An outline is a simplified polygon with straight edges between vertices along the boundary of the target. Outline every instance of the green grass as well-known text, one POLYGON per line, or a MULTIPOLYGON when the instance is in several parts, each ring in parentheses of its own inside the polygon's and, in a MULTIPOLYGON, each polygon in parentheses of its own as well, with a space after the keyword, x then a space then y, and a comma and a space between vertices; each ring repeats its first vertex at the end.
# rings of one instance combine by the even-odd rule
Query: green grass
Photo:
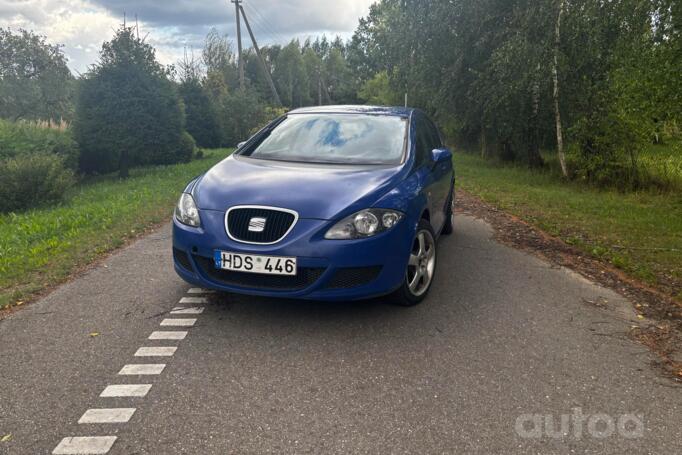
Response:
POLYGON ((77 269, 86 265, 106 253, 122 245, 129 239, 137 236, 149 227, 171 218, 172 210, 181 192, 189 181, 229 154, 229 150, 208 151, 203 159, 180 165, 150 167, 134 169, 129 180, 120 180, 114 176, 104 176, 87 180, 70 190, 65 202, 60 205, 36 209, 21 213, 0 215, 0 308, 22 301, 51 286, 64 281, 77 269))
POLYGON ((459 186, 470 193, 515 215, 593 256, 611 263, 632 276, 671 292, 682 301, 682 194, 645 192, 621 193, 614 190, 600 190, 560 180, 554 173, 530 170, 522 167, 507 166, 485 160, 475 155, 460 152, 455 155, 459 186))

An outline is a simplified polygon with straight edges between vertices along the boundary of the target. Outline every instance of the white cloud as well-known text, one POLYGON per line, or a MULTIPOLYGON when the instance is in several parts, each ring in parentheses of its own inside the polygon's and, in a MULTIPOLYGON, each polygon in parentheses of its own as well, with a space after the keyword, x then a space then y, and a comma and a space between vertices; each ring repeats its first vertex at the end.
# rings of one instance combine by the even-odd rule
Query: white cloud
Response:
MULTIPOLYGON (((234 10, 228 0, 167 0, 162 2, 158 0, 0 0, 0 27, 25 28, 47 36, 49 42, 63 44, 71 69, 80 72, 86 71, 88 65, 96 62, 102 43, 111 38, 116 28, 122 23, 124 10, 130 20, 136 14, 140 15, 140 32, 148 35, 147 41, 156 48, 159 60, 164 64, 175 63, 182 55, 184 46, 199 48, 209 28, 213 26, 234 38, 234 10)), ((308 0, 245 0, 245 9, 261 45, 322 34, 337 35, 348 38, 357 24, 358 18, 367 14, 370 5, 375 0, 344 0, 330 1, 308 0)), ((248 37, 244 29, 244 39, 248 46, 248 37)))

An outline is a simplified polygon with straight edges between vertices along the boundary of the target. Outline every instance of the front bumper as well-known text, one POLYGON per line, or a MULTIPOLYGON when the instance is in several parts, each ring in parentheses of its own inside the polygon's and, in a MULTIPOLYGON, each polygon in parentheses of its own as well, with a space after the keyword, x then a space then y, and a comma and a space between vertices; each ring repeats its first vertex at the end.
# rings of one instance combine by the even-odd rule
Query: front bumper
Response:
POLYGON ((173 221, 173 242, 175 270, 181 278, 194 285, 214 290, 270 297, 318 300, 359 300, 388 294, 397 289, 403 282, 410 251, 416 228, 416 224, 406 219, 390 231, 368 239, 341 241, 324 239, 324 234, 334 223, 325 220, 300 219, 285 239, 274 245, 254 245, 237 242, 228 237, 224 225, 225 212, 201 210, 202 228, 192 228, 173 221), (296 278, 217 271, 212 263, 215 250, 258 255, 298 257, 299 272, 296 278))

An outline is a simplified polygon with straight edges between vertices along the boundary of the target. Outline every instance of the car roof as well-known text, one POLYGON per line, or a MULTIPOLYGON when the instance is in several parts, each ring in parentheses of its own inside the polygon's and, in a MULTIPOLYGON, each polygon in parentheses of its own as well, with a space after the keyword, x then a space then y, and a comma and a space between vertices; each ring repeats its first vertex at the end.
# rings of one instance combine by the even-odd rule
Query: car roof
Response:
POLYGON ((335 106, 322 106, 306 107, 293 110, 288 113, 293 114, 326 113, 344 113, 353 114, 351 113, 365 114, 384 115, 406 117, 410 117, 417 109, 413 108, 401 107, 373 106, 359 105, 337 105, 335 106))

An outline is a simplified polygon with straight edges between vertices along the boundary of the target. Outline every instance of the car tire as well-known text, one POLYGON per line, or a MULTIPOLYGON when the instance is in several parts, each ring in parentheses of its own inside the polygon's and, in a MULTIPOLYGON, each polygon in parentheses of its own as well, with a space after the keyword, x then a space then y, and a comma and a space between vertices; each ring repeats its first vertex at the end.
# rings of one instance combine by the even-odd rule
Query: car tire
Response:
POLYGON ((399 306, 408 307, 415 306, 423 302, 431 288, 435 274, 437 262, 437 246, 434 232, 430 224, 425 220, 421 220, 418 225, 417 230, 410 253, 410 257, 404 279, 401 287, 390 296, 393 303, 399 306), (422 277, 417 277, 418 273, 422 277))
POLYGON ((446 220, 443 228, 440 235, 451 235, 454 231, 454 213, 453 209, 454 201, 454 189, 449 199, 447 211, 446 216, 446 220))

